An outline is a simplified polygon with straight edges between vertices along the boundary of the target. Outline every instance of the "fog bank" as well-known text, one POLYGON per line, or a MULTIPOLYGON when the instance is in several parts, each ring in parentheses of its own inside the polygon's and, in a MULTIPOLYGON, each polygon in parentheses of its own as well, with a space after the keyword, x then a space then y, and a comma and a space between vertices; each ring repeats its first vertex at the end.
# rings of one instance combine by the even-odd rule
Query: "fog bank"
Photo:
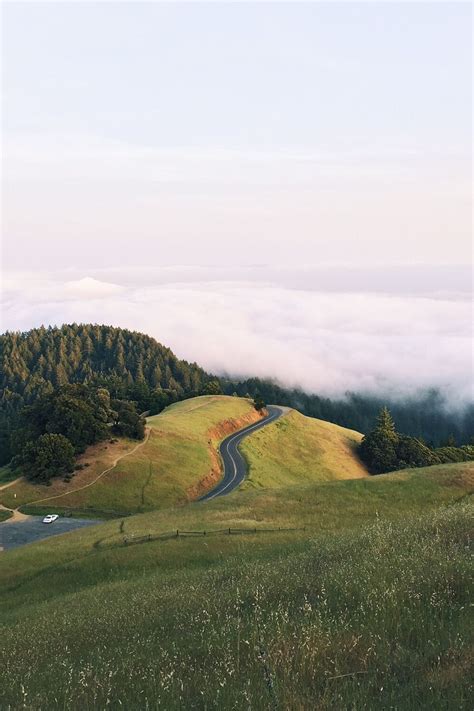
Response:
POLYGON ((371 290, 371 282, 367 279, 367 291, 358 290, 356 278, 350 291, 341 291, 342 281, 334 278, 334 287, 340 291, 318 291, 317 271, 306 270, 306 286, 296 289, 295 275, 282 270, 278 281, 273 273, 262 271, 229 274, 227 280, 215 280, 210 269, 169 268, 164 270, 113 270, 100 278, 75 274, 10 274, 5 277, 1 330, 24 330, 41 325, 81 322, 105 323, 145 332, 171 348, 180 357, 197 362, 209 371, 241 377, 255 376, 275 378, 282 384, 330 396, 342 396, 347 390, 404 397, 421 388, 438 387, 453 405, 472 400, 472 312, 465 281, 453 280, 448 289, 433 291, 427 281, 423 293, 383 293, 371 290))

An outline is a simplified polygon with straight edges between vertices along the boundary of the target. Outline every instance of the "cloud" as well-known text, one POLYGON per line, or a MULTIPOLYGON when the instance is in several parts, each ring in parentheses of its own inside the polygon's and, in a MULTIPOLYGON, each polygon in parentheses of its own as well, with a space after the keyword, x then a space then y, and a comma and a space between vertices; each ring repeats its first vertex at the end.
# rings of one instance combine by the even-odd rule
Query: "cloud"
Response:
POLYGON ((56 281, 50 275, 25 272, 21 272, 3 278, 3 299, 7 309, 11 308, 12 303, 38 301, 42 304, 51 304, 64 301, 83 301, 91 299, 95 300, 107 297, 117 296, 124 291, 124 287, 118 284, 100 280, 92 277, 83 277, 79 279, 56 281))
POLYGON ((269 281, 239 279, 237 274, 226 281, 211 280, 211 274, 197 270, 187 272, 187 280, 153 281, 146 269, 142 280, 138 269, 133 272, 134 282, 122 285, 93 278, 67 279, 52 275, 37 276, 28 290, 21 288, 26 275, 10 277, 3 307, 4 329, 27 329, 42 324, 57 324, 76 321, 106 323, 145 332, 173 349, 178 356, 197 362, 210 371, 238 376, 274 377, 284 384, 331 396, 343 395, 348 390, 404 397, 421 388, 439 386, 453 403, 472 400, 471 307, 465 293, 434 296, 374 293, 359 291, 330 293, 307 288, 299 289, 269 281))
POLYGON ((77 298, 84 299, 102 298, 108 296, 118 295, 124 289, 119 285, 102 281, 89 277, 85 277, 77 280, 64 283, 64 291, 65 295, 73 299, 77 298))

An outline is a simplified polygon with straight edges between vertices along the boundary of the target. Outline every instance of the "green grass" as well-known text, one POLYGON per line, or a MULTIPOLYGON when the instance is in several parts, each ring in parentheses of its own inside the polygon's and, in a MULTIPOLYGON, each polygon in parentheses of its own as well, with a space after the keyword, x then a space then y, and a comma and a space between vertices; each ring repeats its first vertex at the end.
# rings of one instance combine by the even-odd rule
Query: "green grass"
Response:
MULTIPOLYGON (((55 479, 50 487, 34 485, 24 479, 0 493, 0 503, 34 513, 36 504, 39 513, 52 505, 60 511, 79 511, 94 516, 103 512, 105 517, 116 511, 118 515, 164 509, 193 500, 210 488, 219 480, 221 463, 218 454, 218 444, 227 434, 259 418, 249 399, 222 396, 204 396, 177 403, 158 415, 147 419, 151 430, 149 441, 134 453, 118 462, 117 466, 90 487, 75 491, 91 482, 118 457, 130 451, 137 443, 123 440, 113 444, 106 442, 89 449, 80 459, 81 463, 87 462, 89 466, 76 474, 70 483, 55 479), (47 497, 54 497, 49 504, 40 500, 47 497)), ((242 450, 249 463, 250 475, 243 488, 279 488, 336 479, 349 479, 367 476, 366 470, 356 456, 356 446, 362 436, 358 433, 292 411, 277 422, 251 435, 242 445, 242 450)))
MULTIPOLYGON (((90 448, 78 461, 90 465, 76 474, 69 484, 58 478, 48 487, 22 480, 0 492, 0 503, 12 508, 21 506, 23 512, 38 513, 52 506, 62 512, 109 516, 165 509, 195 499, 219 481, 221 465, 217 445, 227 434, 257 419, 258 415, 248 399, 221 396, 205 396, 176 403, 159 415, 147 418, 151 433, 145 445, 118 462, 117 466, 91 486, 86 486, 118 458, 136 447, 136 442, 122 440, 115 443, 105 442, 90 448), (48 503, 41 499, 53 497, 48 503)), ((250 475, 243 488, 277 488, 343 478, 348 479, 367 476, 366 470, 356 456, 356 446, 362 435, 358 433, 292 411, 277 422, 251 435, 243 444, 242 450, 249 463, 250 475)))
MULTIPOLYGON (((351 443, 358 434, 291 415, 246 441, 246 454, 252 467, 250 484, 211 502, 172 506, 210 464, 217 443, 235 423, 228 423, 229 399, 246 408, 235 414, 241 423, 250 405, 231 397, 182 402, 151 421, 154 436, 146 446, 160 464, 162 508, 108 522, 0 554, 0 709, 101 709, 282 709, 331 711, 340 709, 461 710, 470 708, 469 668, 472 634, 468 612, 472 598, 469 544, 472 528, 473 462, 402 471, 384 476, 322 481, 357 466, 351 443), (124 546, 124 541, 177 530, 257 529, 303 527, 307 530, 162 539, 124 546), (175 479, 167 483, 166 472, 177 457, 183 479, 178 490, 175 479), (311 458, 299 450, 302 438, 318 447, 311 458), (287 480, 280 459, 286 454, 287 480)), ((129 479, 141 482, 149 462, 138 454, 127 461, 129 479)), ((109 482, 123 494, 127 489, 119 479, 109 482)))
POLYGON ((131 517, 126 520, 123 531, 119 532, 119 525, 112 522, 101 528, 101 540, 104 545, 116 544, 123 540, 123 532, 128 538, 159 534, 175 530, 213 530, 227 528, 287 528, 305 526, 312 532, 336 532, 344 528, 357 529, 381 518, 392 519, 418 514, 457 502, 470 495, 473 489, 474 463, 464 463, 455 465, 441 465, 420 470, 409 470, 388 476, 317 484, 285 489, 258 491, 237 491, 226 497, 219 497, 204 504, 196 503, 180 509, 172 509, 131 517))
MULTIPOLYGON (((259 418, 250 401, 242 398, 206 396, 177 403, 158 415, 147 419, 151 430, 149 441, 134 453, 118 462, 117 466, 93 485, 79 491, 71 491, 87 484, 112 464, 114 458, 131 450, 138 443, 124 440, 115 444, 103 443, 88 450, 79 460, 89 462, 90 466, 75 475, 69 484, 56 479, 50 487, 32 484, 24 480, 0 492, 0 502, 7 506, 14 507, 27 505, 30 513, 34 511, 33 502, 47 497, 56 496, 49 505, 62 510, 88 512, 94 517, 98 512, 124 514, 166 508, 195 498, 213 485, 220 478, 220 462, 217 452, 218 442, 228 433, 259 418)), ((47 502, 38 501, 38 512, 42 511, 47 502)))
POLYGON ((367 476, 367 470, 357 456, 356 448, 362 438, 361 434, 328 422, 304 416, 298 412, 293 410, 276 422, 258 431, 242 443, 241 449, 249 465, 249 476, 243 488, 261 487, 277 488, 329 480, 359 478, 367 476))
MULTIPOLYGON (((177 530, 214 530, 226 528, 285 528, 306 526, 308 534, 315 535, 359 530, 380 520, 396 520, 410 516, 415 517, 438 509, 456 505, 469 498, 473 491, 474 475, 474 462, 443 465, 359 480, 332 482, 269 492, 239 492, 204 503, 196 503, 183 507, 131 516, 60 536, 4 554, 0 560, 0 586, 14 580, 15 584, 34 579, 52 566, 66 568, 75 560, 82 560, 102 549, 122 548, 123 539, 160 534, 177 530)), ((196 550, 204 548, 212 554, 222 545, 219 536, 196 540, 196 550)), ((272 543, 270 533, 260 545, 272 543)), ((167 544, 157 543, 165 551, 167 544)), ((49 589, 45 586, 45 594, 49 595, 49 589)), ((134 546, 135 551, 142 546, 134 546)))
POLYGON ((472 511, 467 501, 428 514, 394 522, 379 520, 357 532, 344 530, 333 534, 278 534, 266 537, 217 537, 209 541, 180 539, 109 550, 89 549, 90 535, 112 524, 4 554, 0 564, 3 595, 0 664, 0 708, 94 709, 98 708, 231 709, 461 709, 469 708, 469 646, 473 638, 468 616, 470 599, 468 545, 472 511))
POLYGON ((12 514, 10 511, 2 509, 0 509, 0 522, 7 520, 10 518, 11 518, 12 514))
MULTIPOLYGON (((9 560, 13 566, 8 575, 20 576, 19 570, 25 570, 27 576, 43 566, 44 561, 56 565, 66 564, 71 560, 97 550, 101 547, 121 546, 124 536, 129 538, 160 534, 176 530, 207 531, 228 528, 288 528, 305 526, 311 534, 330 533, 358 529, 382 519, 389 520, 419 515, 461 502, 472 494, 474 486, 474 462, 466 462, 398 472, 387 476, 370 477, 359 480, 337 481, 269 491, 236 491, 225 497, 218 497, 206 503, 197 502, 184 507, 173 508, 130 516, 69 534, 65 534, 7 554, 1 560, 3 573, 8 572, 9 560)), ((215 546, 215 537, 206 545, 215 546)))

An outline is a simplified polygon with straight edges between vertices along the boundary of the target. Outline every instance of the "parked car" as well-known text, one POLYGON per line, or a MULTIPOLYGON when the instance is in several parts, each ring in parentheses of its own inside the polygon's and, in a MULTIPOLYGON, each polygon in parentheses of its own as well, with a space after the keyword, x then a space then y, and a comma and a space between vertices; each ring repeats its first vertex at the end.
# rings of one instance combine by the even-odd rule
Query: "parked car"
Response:
POLYGON ((48 514, 50 515, 46 515, 43 520, 43 523, 48 524, 52 523, 57 520, 59 516, 56 514, 48 514))

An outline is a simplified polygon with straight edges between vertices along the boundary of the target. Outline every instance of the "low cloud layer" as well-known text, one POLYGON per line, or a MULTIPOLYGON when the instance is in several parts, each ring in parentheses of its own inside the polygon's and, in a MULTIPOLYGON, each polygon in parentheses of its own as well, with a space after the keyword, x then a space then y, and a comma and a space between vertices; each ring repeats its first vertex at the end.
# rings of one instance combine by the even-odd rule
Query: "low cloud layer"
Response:
POLYGON ((303 288, 296 288, 291 278, 262 273, 229 274, 225 281, 212 279, 212 270, 163 270, 154 274, 146 268, 141 275, 138 269, 123 283, 121 271, 85 277, 75 274, 68 276, 11 274, 5 280, 2 330, 25 330, 39 325, 78 322, 106 323, 145 332, 172 348, 178 356, 197 362, 210 371, 238 376, 271 376, 288 386, 300 386, 308 391, 337 396, 349 390, 405 396, 419 389, 433 386, 441 388, 453 405, 472 400, 472 353, 471 308, 467 291, 456 291, 454 282, 448 291, 405 294, 361 290, 318 291, 317 278, 303 288))

